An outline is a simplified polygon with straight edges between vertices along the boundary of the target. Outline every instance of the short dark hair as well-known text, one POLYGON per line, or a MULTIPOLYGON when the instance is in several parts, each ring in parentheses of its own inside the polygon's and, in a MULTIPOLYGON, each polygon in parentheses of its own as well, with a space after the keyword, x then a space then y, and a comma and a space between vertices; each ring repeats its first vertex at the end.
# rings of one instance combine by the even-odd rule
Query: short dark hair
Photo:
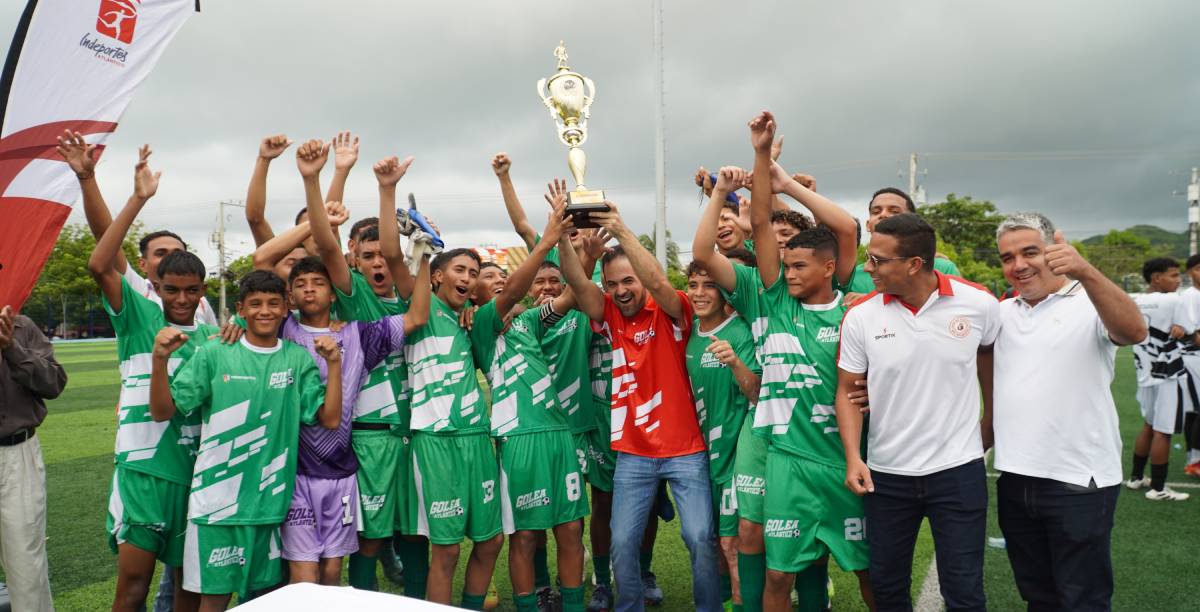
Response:
POLYGON ((168 237, 176 239, 182 244, 185 251, 188 249, 187 243, 181 237, 175 233, 167 230, 160 230, 144 235, 139 241, 139 252, 144 257, 151 242, 156 239, 164 237, 168 237))
POLYGON ((296 213, 294 221, 294 225, 300 224, 300 219, 308 212, 307 207, 303 207, 296 213))
POLYGON ((480 272, 487 268, 494 267, 498 269, 503 273, 508 273, 505 269, 497 263, 493 261, 481 261, 480 266, 480 272))
POLYGON ((561 273, 561 269, 560 266, 551 261, 542 260, 538 267, 538 271, 541 271, 543 269, 553 269, 561 273))
POLYGON ((206 270, 205 266, 198 256, 187 251, 173 251, 160 260, 157 270, 157 274, 160 279, 169 274, 185 276, 196 276, 203 280, 206 276, 206 270))
POLYGON ((375 226, 370 226, 366 227, 360 231, 356 239, 358 244, 369 242, 376 242, 380 240, 379 229, 377 225, 375 226))
POLYGON ((747 249, 743 248, 735 248, 725 253, 725 257, 731 260, 735 260, 749 267, 757 267, 757 259, 755 254, 747 249))
POLYGON ((239 284, 238 302, 243 302, 251 293, 273 293, 285 298, 287 294, 287 287, 282 278, 273 272, 266 270, 254 270, 244 275, 239 284))
POLYGON ((606 266, 613 261, 619 258, 628 258, 623 246, 618 244, 606 250, 602 256, 600 261, 602 270, 606 266))
POLYGON ((823 253, 836 261, 838 254, 838 244, 836 236, 827 228, 822 226, 802 231, 790 238, 785 245, 785 249, 811 249, 815 252, 823 253))
POLYGON ((1163 257, 1148 259, 1143 265, 1142 270, 1142 275, 1145 281, 1149 283, 1153 274, 1165 272, 1172 268, 1179 268, 1179 262, 1173 258, 1163 257))
POLYGON ((311 273, 315 273, 325 277, 327 281, 331 281, 329 273, 321 258, 317 256, 306 256, 295 263, 290 271, 288 281, 289 286, 302 274, 311 273))
POLYGON ((892 236, 898 241, 899 254, 903 257, 920 257, 923 261, 923 267, 927 270, 932 270, 934 259, 936 255, 936 232, 925 220, 913 213, 906 213, 890 217, 879 222, 874 229, 874 233, 892 236))
POLYGON ((368 217, 355 222, 351 227, 348 239, 351 240, 357 240, 362 231, 366 228, 372 226, 378 227, 379 223, 379 217, 368 217))
POLYGON ((1191 255, 1186 261, 1186 269, 1189 270, 1198 265, 1200 265, 1200 253, 1195 255, 1191 255))
POLYGON ((726 209, 732 211, 737 216, 740 212, 740 206, 738 202, 733 202, 725 199, 722 203, 722 209, 726 209))
POLYGON ((905 201, 907 210, 912 213, 915 213, 917 209, 913 200, 906 192, 894 187, 885 187, 876 191, 872 196, 868 203, 868 210, 869 212, 871 202, 880 195, 887 194, 895 195, 901 197, 905 201))
POLYGON ((804 231, 814 227, 814 223, 808 216, 793 210, 776 209, 772 211, 770 218, 772 223, 781 222, 790 225, 800 231, 804 231))
POLYGON ((442 270, 455 258, 462 256, 466 256, 472 259, 482 267, 482 260, 478 253, 472 249, 464 248, 455 248, 438 254, 431 262, 431 271, 442 270))

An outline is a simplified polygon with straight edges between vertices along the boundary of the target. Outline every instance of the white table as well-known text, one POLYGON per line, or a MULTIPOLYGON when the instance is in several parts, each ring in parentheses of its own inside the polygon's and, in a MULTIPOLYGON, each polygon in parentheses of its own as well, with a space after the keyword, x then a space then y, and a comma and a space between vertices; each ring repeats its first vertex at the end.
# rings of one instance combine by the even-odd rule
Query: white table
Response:
POLYGON ((300 583, 286 586, 237 607, 237 611, 258 612, 296 612, 309 610, 322 612, 348 610, 355 612, 395 612, 399 610, 412 611, 446 612, 458 609, 442 605, 396 595, 359 590, 349 587, 324 586, 308 583, 300 583))

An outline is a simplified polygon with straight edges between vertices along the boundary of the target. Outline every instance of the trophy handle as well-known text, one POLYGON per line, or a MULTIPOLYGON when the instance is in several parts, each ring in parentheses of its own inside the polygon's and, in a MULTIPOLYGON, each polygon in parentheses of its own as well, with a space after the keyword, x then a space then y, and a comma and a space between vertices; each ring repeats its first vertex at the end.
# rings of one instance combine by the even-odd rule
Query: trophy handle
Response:
POLYGON ((584 114, 590 117, 590 105, 594 102, 596 94, 596 88, 593 81, 590 78, 582 77, 583 81, 590 93, 585 95, 584 114))
POLYGON ((542 78, 537 83, 537 92, 539 97, 543 103, 550 111, 553 117, 557 118, 557 113, 556 113, 551 99, 545 95, 545 89, 547 81, 547 78, 542 78))

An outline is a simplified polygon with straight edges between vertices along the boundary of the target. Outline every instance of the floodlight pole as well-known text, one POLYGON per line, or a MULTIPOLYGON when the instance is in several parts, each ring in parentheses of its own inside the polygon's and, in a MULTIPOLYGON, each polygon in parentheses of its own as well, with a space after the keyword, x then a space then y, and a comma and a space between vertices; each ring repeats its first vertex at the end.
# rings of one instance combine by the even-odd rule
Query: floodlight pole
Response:
POLYGON ((653 0, 654 22, 655 102, 655 151, 656 197, 655 249, 657 258, 664 271, 667 269, 666 204, 665 153, 665 130, 663 44, 662 0, 653 0))

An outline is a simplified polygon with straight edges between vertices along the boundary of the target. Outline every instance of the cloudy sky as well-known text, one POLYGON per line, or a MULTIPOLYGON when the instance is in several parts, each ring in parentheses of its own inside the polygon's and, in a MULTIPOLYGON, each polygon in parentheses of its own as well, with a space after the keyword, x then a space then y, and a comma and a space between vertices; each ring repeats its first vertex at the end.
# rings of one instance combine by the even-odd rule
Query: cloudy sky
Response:
MULTIPOLYGON (((819 189, 860 217, 870 193, 880 186, 906 184, 908 153, 917 152, 928 174, 920 178, 933 202, 952 192, 994 201, 1002 211, 1031 209, 1046 212, 1075 239, 1141 222, 1183 231, 1187 204, 1172 192, 1184 189, 1191 166, 1200 164, 1200 46, 1193 43, 1200 2, 970 2, 692 2, 664 1, 668 226, 687 249, 699 211, 694 169, 753 163, 745 122, 764 107, 775 112, 785 138, 784 167, 816 175, 819 189)), ((654 132, 652 18, 649 2, 435 2, 276 0, 204 0, 135 97, 97 173, 111 205, 122 203, 131 188, 136 145, 151 142, 163 177, 158 196, 142 214, 147 228, 174 228, 215 264, 207 238, 215 226, 219 199, 242 200, 261 136, 283 132, 298 141, 350 129, 362 136, 361 155, 346 192, 353 219, 376 213, 376 193, 370 163, 387 155, 417 156, 404 184, 455 245, 515 244, 488 161, 497 150, 510 152, 519 193, 536 224, 543 222, 543 184, 553 176, 570 176, 549 115, 535 94, 535 82, 555 71, 554 46, 565 38, 572 67, 598 84, 587 146, 589 187, 605 189, 636 229, 649 231, 654 215, 654 132)), ((292 150, 273 164, 267 216, 277 228, 287 226, 303 201, 292 150)), ((228 222, 234 255, 254 248, 239 209, 228 222)), ((23 2, 0 3, 0 37, 10 38, 23 2)))

